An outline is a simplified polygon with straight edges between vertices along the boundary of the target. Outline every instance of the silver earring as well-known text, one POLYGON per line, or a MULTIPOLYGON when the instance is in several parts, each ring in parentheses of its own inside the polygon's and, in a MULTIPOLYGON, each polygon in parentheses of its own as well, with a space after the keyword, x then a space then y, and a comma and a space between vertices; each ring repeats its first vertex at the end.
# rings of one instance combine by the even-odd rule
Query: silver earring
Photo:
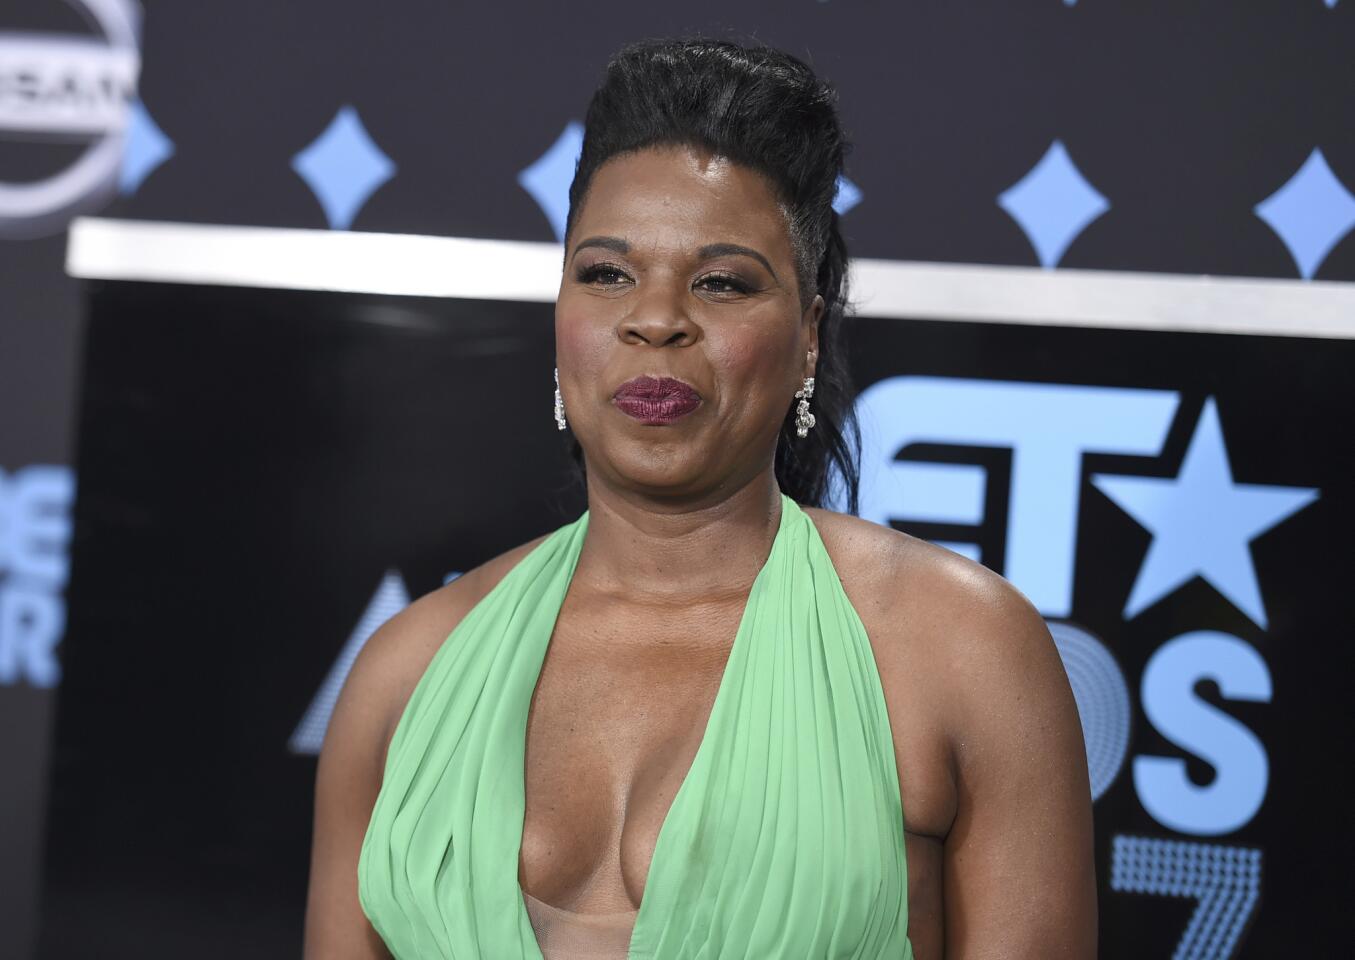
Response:
POLYGON ((803 388, 795 393, 795 397, 799 400, 795 419, 797 436, 803 438, 807 436, 809 429, 815 425, 816 420, 814 414, 809 412, 809 399, 813 396, 814 386, 814 377, 806 377, 804 381, 803 388))
POLYGON ((555 387, 554 400, 554 416, 558 429, 562 431, 566 429, 566 421, 564 413, 563 401, 559 387, 559 376, 557 367, 554 372, 555 387))

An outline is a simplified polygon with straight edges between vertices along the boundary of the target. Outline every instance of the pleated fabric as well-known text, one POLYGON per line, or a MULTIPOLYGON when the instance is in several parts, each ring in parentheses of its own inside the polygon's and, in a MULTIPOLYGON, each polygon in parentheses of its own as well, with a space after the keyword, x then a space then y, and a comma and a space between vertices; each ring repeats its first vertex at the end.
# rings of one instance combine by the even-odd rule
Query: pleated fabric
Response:
MULTIPOLYGON (((907 873, 899 782, 885 701, 869 640, 809 516, 783 493, 780 523, 769 556, 753 583, 699 749, 661 828, 628 952, 632 960, 913 958, 907 932, 907 873)), ((526 713, 588 528, 587 512, 544 539, 468 613, 435 654, 404 710, 390 745, 384 778, 362 846, 358 870, 359 897, 364 911, 397 960, 542 959, 517 878, 524 816, 526 713)))

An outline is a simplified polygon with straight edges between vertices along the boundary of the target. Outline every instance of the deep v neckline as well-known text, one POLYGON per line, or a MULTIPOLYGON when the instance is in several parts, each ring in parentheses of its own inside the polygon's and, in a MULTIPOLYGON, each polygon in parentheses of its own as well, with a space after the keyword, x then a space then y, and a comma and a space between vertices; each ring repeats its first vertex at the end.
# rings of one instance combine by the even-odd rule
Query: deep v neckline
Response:
MULTIPOLYGON (((767 560, 754 579, 703 730, 694 757, 658 830, 633 928, 615 952, 625 960, 812 956, 909 957, 906 843, 893 733, 872 647, 809 514, 785 497, 767 560)), ((466 614, 434 655, 398 721, 358 861, 358 896, 363 910, 395 958, 498 956, 544 960, 518 879, 525 819, 526 717, 587 526, 583 517, 542 541, 466 614)))
MULTIPOLYGON (((750 587, 739 620, 696 751, 662 820, 647 870, 640 904, 637 909, 630 939, 632 949, 636 941, 635 933, 645 924, 652 911, 645 908, 652 903, 653 878, 664 848, 672 844, 674 813, 690 792, 694 773, 710 750, 711 731, 718 714, 729 695, 731 666, 750 641, 747 628, 748 618, 755 597, 778 549, 782 548, 792 508, 799 508, 783 491, 780 495, 781 510, 772 544, 750 587)), ((530 712, 559 617, 577 569, 577 561, 570 571, 550 628, 527 702, 526 711, 530 712)), ((526 810, 526 715, 523 719, 523 765, 518 783, 524 827, 526 810)), ((519 909, 522 917, 531 926, 524 891, 519 880, 517 884, 519 909)), ((515 845, 514 876, 520 870, 523 830, 519 828, 515 845)), ((533 942, 540 957, 540 947, 533 935, 533 942)))

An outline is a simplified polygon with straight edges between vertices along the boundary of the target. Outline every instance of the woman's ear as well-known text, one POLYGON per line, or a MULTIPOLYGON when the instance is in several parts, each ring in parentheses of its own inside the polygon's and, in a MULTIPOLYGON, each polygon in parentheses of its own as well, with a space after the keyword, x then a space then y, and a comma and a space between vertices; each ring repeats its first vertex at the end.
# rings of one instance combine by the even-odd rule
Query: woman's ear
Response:
POLYGON ((825 301, 821 295, 817 294, 805 312, 804 321, 808 326, 807 356, 806 360, 805 377, 815 377, 815 369, 819 351, 819 326, 825 307, 825 301))

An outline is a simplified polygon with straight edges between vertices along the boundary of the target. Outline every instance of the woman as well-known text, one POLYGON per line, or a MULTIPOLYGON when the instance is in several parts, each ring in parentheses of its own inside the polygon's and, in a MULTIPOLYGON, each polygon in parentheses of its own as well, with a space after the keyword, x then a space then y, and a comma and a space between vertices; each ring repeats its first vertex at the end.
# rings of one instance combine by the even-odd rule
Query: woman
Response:
POLYGON ((1041 617, 1006 581, 961 557, 899 532, 817 507, 834 481, 855 501, 851 410, 842 345, 846 252, 831 205, 846 148, 830 91, 801 61, 766 48, 700 40, 637 43, 615 57, 588 110, 585 141, 573 185, 556 319, 556 425, 573 430, 586 474, 588 511, 575 522, 499 556, 412 604, 373 635, 355 665, 334 714, 319 765, 306 955, 313 958, 433 957, 1082 958, 1094 956, 1096 929, 1089 787, 1078 715, 1059 659, 1041 617))

